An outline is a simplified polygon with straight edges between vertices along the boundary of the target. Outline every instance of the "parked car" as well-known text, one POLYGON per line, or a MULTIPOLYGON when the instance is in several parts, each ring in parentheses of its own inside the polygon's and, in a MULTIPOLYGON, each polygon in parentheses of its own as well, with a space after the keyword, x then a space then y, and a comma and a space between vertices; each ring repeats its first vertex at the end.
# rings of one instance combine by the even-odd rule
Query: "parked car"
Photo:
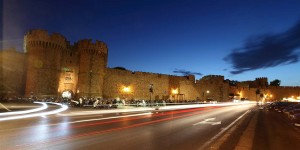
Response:
POLYGON ((296 114, 291 115, 292 122, 295 126, 300 127, 300 113, 296 113, 296 114))

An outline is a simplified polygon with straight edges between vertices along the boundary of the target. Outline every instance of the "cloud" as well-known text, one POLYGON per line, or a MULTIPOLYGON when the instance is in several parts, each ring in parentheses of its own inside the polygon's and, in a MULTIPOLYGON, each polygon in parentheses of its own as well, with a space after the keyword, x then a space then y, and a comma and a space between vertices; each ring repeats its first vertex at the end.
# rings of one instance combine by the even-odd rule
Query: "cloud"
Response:
POLYGON ((176 69, 172 72, 174 73, 178 73, 181 74, 185 76, 190 75, 198 75, 202 76, 204 74, 197 72, 195 72, 187 71, 183 69, 176 69))
POLYGON ((224 58, 224 60, 232 64, 233 70, 230 74, 239 74, 248 71, 265 68, 273 67, 281 65, 285 65, 295 63, 299 61, 299 52, 297 53, 300 47, 300 21, 298 21, 295 26, 282 33, 278 34, 267 34, 255 37, 250 38, 246 40, 243 47, 238 49, 234 49, 229 55, 224 58))

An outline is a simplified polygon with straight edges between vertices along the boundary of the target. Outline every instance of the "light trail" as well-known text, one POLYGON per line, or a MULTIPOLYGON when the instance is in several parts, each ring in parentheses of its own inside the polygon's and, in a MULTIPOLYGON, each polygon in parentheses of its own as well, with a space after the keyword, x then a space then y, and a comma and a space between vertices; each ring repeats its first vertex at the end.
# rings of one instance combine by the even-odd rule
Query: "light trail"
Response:
POLYGON ((208 104, 200 104, 186 105, 170 106, 159 107, 158 109, 161 110, 165 110, 178 109, 182 109, 197 108, 205 107, 220 106, 235 106, 237 105, 244 106, 248 104, 255 104, 255 102, 226 102, 222 103, 208 104))
POLYGON ((235 105, 245 106, 248 104, 255 104, 255 102, 223 102, 225 103, 207 104, 192 104, 188 105, 164 106, 144 107, 133 108, 123 109, 108 110, 94 111, 85 111, 75 112, 65 113, 63 114, 61 113, 57 115, 62 116, 71 116, 88 115, 102 114, 117 113, 136 112, 140 111, 144 111, 163 110, 177 110, 182 109, 201 108, 207 107, 222 106, 237 106, 235 105))
MULTIPOLYGON (((35 117, 45 116, 54 114, 64 111, 68 109, 68 106, 60 104, 60 103, 47 102, 47 103, 52 104, 58 105, 62 107, 59 109, 47 112, 36 113, 24 115, 14 116, 2 118, 0 118, 0 121, 5 121, 10 120, 21 119, 35 117)), ((43 102, 35 102, 37 103, 41 103, 46 105, 47 107, 47 104, 43 102)))
POLYGON ((204 112, 201 111, 195 111, 197 112, 193 112, 186 114, 185 114, 178 116, 173 116, 156 120, 149 121, 135 124, 129 125, 122 127, 113 128, 111 129, 101 130, 90 132, 84 133, 62 137, 58 137, 54 139, 41 141, 36 143, 32 143, 15 145, 14 149, 22 149, 32 147, 38 145, 52 143, 58 142, 62 140, 72 140, 80 138, 93 136, 96 135, 103 134, 111 132, 120 131, 136 127, 140 127, 146 125, 158 123, 172 120, 182 118, 200 114, 204 112))
POLYGON ((12 111, 6 107, 1 103, 0 104, 0 105, 8 111, 12 111))
MULTIPOLYGON (((0 116, 12 115, 25 114, 35 112, 44 110, 48 108, 47 104, 40 102, 33 102, 35 103, 42 104, 42 107, 37 108, 28 110, 20 111, 8 112, 4 113, 0 113, 0 116)), ((1 121, 1 117, 0 119, 1 121)))

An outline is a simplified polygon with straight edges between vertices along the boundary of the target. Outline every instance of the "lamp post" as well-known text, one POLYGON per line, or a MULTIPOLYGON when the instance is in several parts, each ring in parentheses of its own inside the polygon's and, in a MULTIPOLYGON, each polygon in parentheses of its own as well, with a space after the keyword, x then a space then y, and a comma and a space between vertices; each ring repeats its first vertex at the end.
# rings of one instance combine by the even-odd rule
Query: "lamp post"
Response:
POLYGON ((152 106, 152 100, 153 88, 153 84, 151 84, 149 85, 150 99, 150 106, 152 106))
POLYGON ((177 102, 178 98, 178 88, 174 89, 172 89, 172 93, 174 96, 174 98, 177 104, 178 100, 177 102), (177 99, 176 97, 177 94, 177 99))
POLYGON ((128 96, 130 91, 130 87, 124 87, 123 90, 124 94, 126 98, 126 100, 128 96))
POLYGON ((210 92, 208 89, 206 92, 207 93, 206 100, 209 100, 209 96, 208 96, 210 92))

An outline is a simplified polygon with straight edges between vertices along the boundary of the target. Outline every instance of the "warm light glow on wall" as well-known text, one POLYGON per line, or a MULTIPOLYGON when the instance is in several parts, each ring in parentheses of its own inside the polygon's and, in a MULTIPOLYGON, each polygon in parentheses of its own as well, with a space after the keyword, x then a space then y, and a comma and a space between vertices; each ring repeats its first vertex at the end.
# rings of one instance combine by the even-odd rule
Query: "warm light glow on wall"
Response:
POLYGON ((178 94, 178 88, 174 89, 172 89, 172 94, 178 94))
POLYGON ((125 93, 129 93, 130 91, 130 87, 124 87, 123 90, 125 93))
POLYGON ((211 92, 209 91, 208 89, 206 92, 207 94, 211 92))
POLYGON ((239 93, 241 99, 243 96, 242 92, 239 93))

